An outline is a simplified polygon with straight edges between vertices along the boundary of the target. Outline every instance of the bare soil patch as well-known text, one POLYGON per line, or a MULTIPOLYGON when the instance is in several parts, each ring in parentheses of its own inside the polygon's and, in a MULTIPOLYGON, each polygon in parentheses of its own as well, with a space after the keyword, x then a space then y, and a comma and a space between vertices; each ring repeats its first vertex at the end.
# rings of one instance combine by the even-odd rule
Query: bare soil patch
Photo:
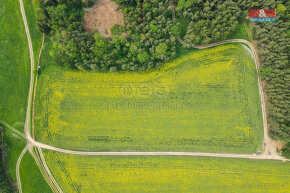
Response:
POLYGON ((100 34, 106 37, 107 37, 111 36, 111 32, 110 29, 116 24, 124 25, 123 24, 123 16, 122 11, 119 7, 118 4, 112 1, 108 0, 100 0, 91 8, 89 8, 85 9, 84 21, 83 22, 84 26, 87 31, 93 31, 97 30, 100 34))

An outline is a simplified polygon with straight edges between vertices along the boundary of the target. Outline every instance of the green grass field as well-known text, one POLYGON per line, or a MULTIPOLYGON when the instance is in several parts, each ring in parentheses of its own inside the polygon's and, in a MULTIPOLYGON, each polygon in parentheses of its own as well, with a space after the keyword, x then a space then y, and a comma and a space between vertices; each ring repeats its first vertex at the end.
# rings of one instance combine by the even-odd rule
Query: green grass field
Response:
POLYGON ((40 172, 38 167, 35 162, 35 161, 29 153, 26 153, 21 163, 20 174, 22 186, 23 193, 51 193, 53 192, 45 180, 40 172))
MULTIPOLYGON (((6 122, 22 132, 24 132, 24 125, 30 77, 30 62, 28 45, 26 35, 23 24, 19 6, 19 1, 5 0, 0 0, 0 40, 1 44, 0 49, 0 119, 6 122)), ((44 180, 34 161, 29 155, 25 155, 25 156, 21 163, 20 171, 22 179, 23 192, 28 193, 51 192, 49 187, 44 180), (30 179, 34 177, 34 181, 30 179)), ((16 172, 15 168, 18 157, 25 146, 26 142, 14 134, 8 129, 4 128, 5 133, 4 138, 6 145, 6 168, 13 179, 16 183, 16 172)), ((37 63, 38 54, 41 43, 41 33, 38 32, 36 26, 35 13, 37 6, 37 0, 24 1, 29 26, 35 54, 35 60, 37 63)))
POLYGON ((167 64, 158 71, 143 73, 114 73, 108 74, 70 71, 54 66, 50 66, 43 70, 38 82, 35 116, 36 129, 35 133, 37 141, 68 149, 98 151, 195 151, 216 152, 236 152, 251 153, 260 148, 263 138, 263 130, 262 119, 256 72, 254 62, 247 47, 239 44, 230 44, 204 50, 192 52, 167 64))
POLYGON ((20 12, 19 3, 20 2, 9 0, 10 1, 0 0, 0 25, 1 23, 0 34, 1 45, 0 48, 0 89, 1 93, 0 108, 0 119, 4 120, 12 125, 16 123, 15 127, 21 131, 23 131, 23 125, 25 117, 27 98, 29 85, 30 71, 30 63, 27 40, 20 12))
POLYGON ((235 159, 209 158, 170 156, 161 157, 159 156, 111 156, 78 156, 58 153, 49 151, 44 151, 45 159, 53 174, 64 192, 70 193, 75 192, 91 193, 92 192, 114 192, 118 193, 125 192, 136 192, 140 193, 145 192, 178 192, 182 192, 186 193, 191 192, 254 192, 290 192, 290 186, 288 181, 290 176, 290 169, 288 164, 277 161, 266 161, 235 159))
POLYGON ((237 26, 236 30, 232 33, 230 35, 227 39, 244 39, 250 41, 250 39, 248 35, 244 25, 242 24, 244 23, 239 23, 237 26))

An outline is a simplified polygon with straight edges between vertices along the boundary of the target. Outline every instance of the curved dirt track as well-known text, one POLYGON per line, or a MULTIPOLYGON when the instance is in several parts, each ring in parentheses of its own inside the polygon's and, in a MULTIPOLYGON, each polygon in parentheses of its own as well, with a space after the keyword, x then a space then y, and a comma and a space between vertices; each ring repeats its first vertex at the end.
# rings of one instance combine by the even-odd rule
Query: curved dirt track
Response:
MULTIPOLYGON (((269 156, 278 158, 276 159, 281 159, 284 157, 279 156, 276 151, 276 145, 274 141, 269 137, 269 133, 267 121, 266 105, 265 100, 263 88, 261 79, 259 75, 259 67, 260 67, 258 51, 257 50, 253 45, 253 44, 246 40, 242 39, 233 39, 229 40, 225 40, 220 42, 212 43, 207 45, 201 46, 192 46, 192 48, 201 49, 209 48, 212 47, 229 43, 242 43, 247 45, 251 50, 253 54, 254 59, 257 73, 258 73, 258 81, 259 91, 261 103, 262 115, 263 119, 264 135, 264 147, 263 154, 264 156, 268 155, 269 156)), ((190 47, 179 37, 177 37, 177 39, 182 45, 186 47, 190 47)))
POLYGON ((34 81, 35 77, 33 71, 35 67, 34 60, 34 56, 32 43, 28 25, 24 8, 23 1, 24 0, 19 0, 21 13, 25 29, 28 43, 29 47, 29 51, 31 64, 31 69, 30 73, 31 73, 29 90, 27 106, 25 124, 24 129, 26 137, 29 135, 31 126, 31 108, 33 89, 34 81))
MULTIPOLYGON (((93 152, 77 151, 64 149, 51 146, 46 144, 40 143, 31 138, 31 136, 26 134, 27 138, 32 145, 45 149, 58 152, 77 155, 90 155, 101 156, 101 155, 105 156, 111 155, 109 156, 116 155, 144 155, 153 156, 151 155, 160 156, 199 156, 214 157, 233 158, 256 159, 275 160, 279 160, 286 161, 288 160, 280 156, 276 153, 276 149, 272 147, 274 145, 268 135, 268 129, 265 109, 265 103, 263 91, 261 84, 261 81, 259 75, 258 78, 259 90, 261 101, 261 105, 263 118, 264 132, 264 136, 265 144, 264 151, 262 155, 257 155, 235 154, 226 154, 212 153, 190 152, 93 152)), ((241 43, 245 44, 250 47, 252 51, 256 66, 257 73, 259 70, 259 64, 258 55, 256 50, 252 44, 246 40, 240 39, 233 39, 231 40, 227 40, 210 44, 203 46, 194 46, 194 48, 200 49, 204 49, 212 47, 229 43, 241 43)))
POLYGON ((21 179, 20 176, 20 166, 22 159, 26 152, 27 152, 29 144, 28 146, 28 143, 22 151, 19 157, 18 158, 16 166, 16 172, 17 184, 19 193, 22 193, 21 179))
MULTIPOLYGON (((21 13, 24 25, 28 43, 29 49, 30 58, 31 66, 31 74, 29 90, 27 108, 26 113, 26 117, 25 121, 24 130, 26 131, 30 124, 31 120, 31 111, 30 109, 29 111, 29 106, 31 110, 31 103, 33 89, 34 75, 33 71, 34 67, 34 57, 32 43, 28 25, 25 13, 23 2, 23 0, 19 0, 20 8, 21 13)), ((21 181, 20 177, 20 173, 19 173, 21 161, 24 155, 28 149, 30 145, 29 142, 28 143, 23 150, 20 155, 17 161, 16 168, 16 173, 18 189, 20 193, 22 193, 21 181)), ((22 136, 22 133, 19 135, 22 136)), ((19 133, 17 132, 16 132, 17 134, 19 133)), ((26 137, 27 139, 27 134, 26 137)))
MULTIPOLYGON (((33 89, 34 84, 35 76, 33 72, 35 67, 34 56, 33 49, 29 27, 27 22, 26 15, 24 7, 23 0, 19 0, 20 9, 26 34, 29 48, 30 60, 31 64, 30 77, 30 82, 28 98, 26 113, 26 116, 24 128, 25 138, 28 139, 31 137, 31 113, 33 89)), ((21 161, 23 156, 27 150, 28 149, 32 156, 32 148, 33 144, 28 141, 28 143, 21 154, 20 155, 18 159, 16 167, 18 187, 19 188, 19 192, 22 192, 21 186, 21 182, 19 173, 19 169, 21 161)), ((48 177, 43 176, 49 185, 49 180, 51 180, 51 176, 46 176, 48 177)), ((42 165, 46 165, 46 163, 45 163, 35 160, 38 166, 42 165)), ((23 137, 23 135, 21 132, 17 133, 16 131, 13 131, 23 137)), ((63 192, 61 191, 55 191, 52 189, 55 192, 63 192)), ((12 126, 10 129, 13 128, 12 126)), ((46 172, 47 174, 47 171, 43 171, 46 172)))

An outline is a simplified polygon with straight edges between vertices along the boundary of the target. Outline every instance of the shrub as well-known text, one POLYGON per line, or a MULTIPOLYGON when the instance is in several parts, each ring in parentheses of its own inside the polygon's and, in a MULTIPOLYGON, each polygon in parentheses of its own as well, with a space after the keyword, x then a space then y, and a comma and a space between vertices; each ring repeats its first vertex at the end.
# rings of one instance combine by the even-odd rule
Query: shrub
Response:
POLYGON ((272 72, 272 68, 268 66, 267 67, 263 66, 261 67, 260 68, 260 75, 263 80, 267 79, 271 73, 272 72))
POLYGON ((115 24, 111 29, 111 34, 115 36, 123 34, 121 33, 124 32, 124 27, 118 24, 115 24))

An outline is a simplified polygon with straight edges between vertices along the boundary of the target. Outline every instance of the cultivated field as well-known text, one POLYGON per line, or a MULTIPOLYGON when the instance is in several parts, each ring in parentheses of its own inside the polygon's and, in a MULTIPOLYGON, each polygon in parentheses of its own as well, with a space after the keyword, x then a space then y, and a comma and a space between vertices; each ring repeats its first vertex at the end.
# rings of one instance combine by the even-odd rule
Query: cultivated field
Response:
POLYGON ((50 66, 43 70, 39 78, 36 100, 35 119, 36 127, 35 132, 37 141, 68 149, 96 151, 190 151, 252 153, 260 149, 263 141, 263 130, 261 110, 257 81, 257 75, 254 62, 250 52, 246 46, 239 44, 229 44, 208 49, 192 52, 165 65, 161 70, 144 73, 100 73, 78 72, 67 70, 54 66, 50 66))
POLYGON ((254 160, 211 158, 186 157, 174 156, 165 157, 155 156, 112 156, 78 156, 58 153, 49 151, 45 151, 45 158, 47 163, 64 192, 139 192, 179 192, 258 192, 290 192, 290 186, 288 182, 290 169, 288 164, 277 161, 260 161, 254 160))

